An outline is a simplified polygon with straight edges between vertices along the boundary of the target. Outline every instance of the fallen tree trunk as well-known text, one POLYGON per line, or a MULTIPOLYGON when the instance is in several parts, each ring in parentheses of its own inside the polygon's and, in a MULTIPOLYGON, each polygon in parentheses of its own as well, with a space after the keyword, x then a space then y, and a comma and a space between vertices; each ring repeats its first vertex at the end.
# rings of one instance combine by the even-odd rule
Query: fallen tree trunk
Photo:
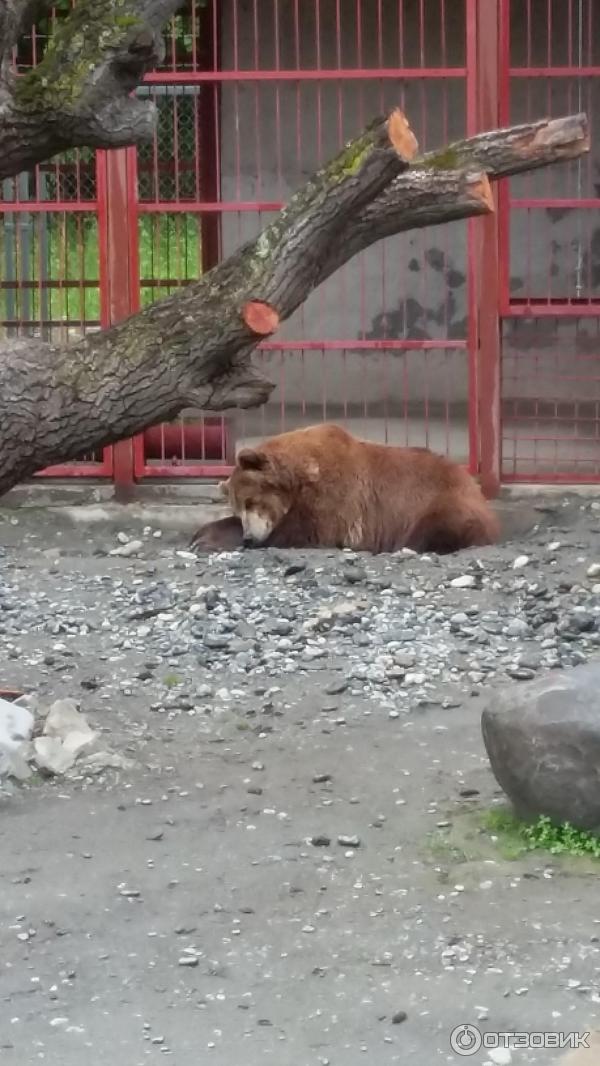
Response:
POLYGON ((253 406, 265 401, 272 388, 248 362, 253 349, 302 303, 313 289, 347 260, 382 237, 413 227, 492 211, 492 200, 482 162, 493 178, 578 156, 588 149, 587 122, 582 115, 487 133, 415 160, 416 142, 403 115, 395 111, 389 119, 377 122, 298 192, 274 222, 256 239, 195 283, 110 329, 62 349, 22 338, 0 348, 0 493, 37 470, 132 435, 157 422, 170 419, 187 406, 216 410, 253 406))

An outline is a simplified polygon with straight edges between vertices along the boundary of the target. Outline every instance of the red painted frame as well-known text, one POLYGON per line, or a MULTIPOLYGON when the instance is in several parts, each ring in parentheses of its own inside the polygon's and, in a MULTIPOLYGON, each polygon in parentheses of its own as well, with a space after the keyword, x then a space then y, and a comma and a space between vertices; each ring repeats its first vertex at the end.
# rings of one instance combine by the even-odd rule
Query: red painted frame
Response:
MULTIPOLYGON (((501 456, 500 409, 500 372, 501 360, 499 302, 498 192, 494 185, 495 214, 469 222, 469 273, 471 287, 470 326, 472 373, 471 379, 469 420, 472 434, 472 449, 477 457, 477 471, 483 491, 490 497, 496 496, 500 488, 501 456)), ((499 19, 498 0, 469 0, 467 11, 467 39, 469 51, 470 134, 498 126, 499 106, 499 69, 500 59, 498 33, 499 19)))

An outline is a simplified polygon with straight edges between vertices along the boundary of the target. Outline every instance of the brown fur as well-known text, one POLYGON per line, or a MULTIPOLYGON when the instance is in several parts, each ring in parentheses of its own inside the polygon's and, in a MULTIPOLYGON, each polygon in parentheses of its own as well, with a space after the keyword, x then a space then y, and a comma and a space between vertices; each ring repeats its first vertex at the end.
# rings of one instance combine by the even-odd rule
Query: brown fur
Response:
MULTIPOLYGON (((247 536, 254 533, 254 545, 280 547, 344 547, 373 552, 391 552, 407 547, 419 552, 432 551, 440 554, 494 542, 498 535, 498 521, 473 478, 462 467, 426 449, 383 446, 357 439, 336 425, 326 424, 274 436, 255 449, 242 449, 231 477, 222 486, 233 512, 241 521, 247 536)), ((224 530, 230 546, 236 537, 232 522, 224 526, 214 522, 197 532, 193 545, 219 535, 217 527, 224 530)))
POLYGON ((197 551, 213 552, 237 550, 243 546, 243 531, 239 519, 235 516, 230 516, 213 521, 199 528, 193 536, 190 546, 197 551))

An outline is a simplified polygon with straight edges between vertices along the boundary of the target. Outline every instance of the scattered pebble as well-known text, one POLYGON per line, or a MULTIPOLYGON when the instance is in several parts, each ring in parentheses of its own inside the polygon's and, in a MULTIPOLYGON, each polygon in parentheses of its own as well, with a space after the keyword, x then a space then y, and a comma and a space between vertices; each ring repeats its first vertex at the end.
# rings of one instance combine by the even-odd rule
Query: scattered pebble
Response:
POLYGON ((350 835, 339 835, 337 839, 339 844, 342 846, 352 848, 356 848, 360 846, 360 839, 358 836, 350 835))
POLYGON ((525 555, 519 555, 514 559, 513 564, 513 569, 519 569, 523 568, 529 564, 530 560, 529 556, 525 555))

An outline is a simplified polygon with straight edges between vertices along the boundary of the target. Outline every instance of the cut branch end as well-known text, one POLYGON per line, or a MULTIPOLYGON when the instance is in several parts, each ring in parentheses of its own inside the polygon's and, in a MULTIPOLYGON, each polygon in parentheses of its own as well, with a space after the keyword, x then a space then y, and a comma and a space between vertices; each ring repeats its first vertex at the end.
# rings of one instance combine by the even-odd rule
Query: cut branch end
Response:
POLYGON ((493 194, 490 182, 486 174, 474 174, 467 179, 467 189, 469 197, 480 204, 487 209, 487 213, 494 213, 495 209, 493 194))
POLYGON ((243 307, 241 313, 243 321, 254 334, 258 336, 269 336, 278 329, 280 322, 279 314, 269 303, 262 301, 249 301, 243 307))
POLYGON ((400 108, 396 108, 391 113, 387 122, 387 129, 390 142, 401 158, 408 162, 412 161, 418 153, 418 142, 405 115, 400 108))

